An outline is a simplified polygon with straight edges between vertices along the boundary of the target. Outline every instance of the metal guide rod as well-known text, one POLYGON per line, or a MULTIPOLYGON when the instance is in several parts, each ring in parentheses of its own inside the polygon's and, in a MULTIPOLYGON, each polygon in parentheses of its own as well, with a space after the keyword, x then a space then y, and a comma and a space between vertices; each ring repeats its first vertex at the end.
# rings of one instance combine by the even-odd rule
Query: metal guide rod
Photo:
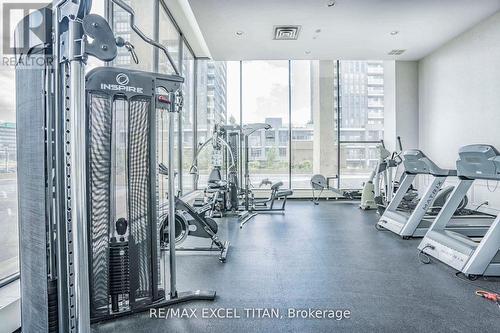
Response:
POLYGON ((60 57, 60 39, 61 31, 59 21, 60 15, 59 4, 56 4, 54 14, 54 48, 53 48, 55 64, 54 65, 54 99, 55 119, 54 123, 55 129, 55 176, 56 196, 54 205, 57 234, 57 276, 59 333, 63 333, 68 331, 69 318, 68 313, 67 270, 66 266, 67 260, 67 254, 66 250, 67 246, 65 215, 65 205, 64 164, 63 139, 64 109, 62 105, 61 83, 63 75, 59 61, 60 57))
POLYGON ((249 135, 245 135, 244 139, 245 151, 245 202, 245 210, 248 211, 249 209, 249 188, 250 190, 249 183, 250 179, 249 178, 249 160, 248 162, 249 156, 248 139, 249 135))
POLYGON ((69 21, 69 34, 70 38, 69 49, 70 74, 69 97, 70 132, 71 144, 70 148, 71 174, 70 184, 71 206, 71 222, 74 248, 73 252, 74 290, 76 298, 75 304, 76 326, 79 333, 90 332, 90 306, 88 274, 88 254, 87 221, 86 174, 86 129, 84 125, 86 121, 85 97, 83 93, 85 86, 84 61, 81 54, 81 46, 83 33, 81 23, 74 21, 69 21))
POLYGON ((175 183, 174 160, 173 156, 174 148, 174 127, 176 110, 175 101, 175 94, 170 93, 170 98, 171 103, 168 110, 168 204, 169 240, 169 249, 170 281, 170 298, 177 298, 176 273, 176 253, 175 224, 175 183))

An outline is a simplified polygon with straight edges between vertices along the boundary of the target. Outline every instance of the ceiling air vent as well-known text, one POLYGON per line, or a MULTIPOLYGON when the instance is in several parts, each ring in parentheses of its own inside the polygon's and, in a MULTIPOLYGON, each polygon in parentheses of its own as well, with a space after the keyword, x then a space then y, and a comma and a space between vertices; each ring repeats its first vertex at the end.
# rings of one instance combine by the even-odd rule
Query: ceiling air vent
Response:
POLYGON ((391 50, 388 54, 389 55, 399 55, 403 54, 406 50, 404 49, 395 49, 391 50))
POLYGON ((275 26, 274 29, 274 40, 297 40, 300 30, 301 26, 293 26, 290 25, 286 26, 275 26))

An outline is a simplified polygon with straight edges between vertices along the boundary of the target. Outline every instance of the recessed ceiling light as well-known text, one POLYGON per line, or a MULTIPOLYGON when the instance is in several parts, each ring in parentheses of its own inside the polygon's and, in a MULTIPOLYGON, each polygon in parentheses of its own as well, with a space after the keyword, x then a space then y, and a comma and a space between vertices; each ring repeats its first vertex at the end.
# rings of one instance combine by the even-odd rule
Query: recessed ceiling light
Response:
POLYGON ((335 0, 330 0, 327 2, 327 6, 330 7, 331 7, 335 6, 336 2, 335 0))
POLYGON ((396 35, 400 32, 395 30, 393 31, 392 32, 391 30, 390 35, 396 35))
POLYGON ((311 54, 311 51, 310 50, 306 50, 305 53, 305 54, 309 54, 307 55, 311 54))
POLYGON ((238 31, 237 30, 236 35, 240 36, 244 34, 244 32, 242 31, 238 31))

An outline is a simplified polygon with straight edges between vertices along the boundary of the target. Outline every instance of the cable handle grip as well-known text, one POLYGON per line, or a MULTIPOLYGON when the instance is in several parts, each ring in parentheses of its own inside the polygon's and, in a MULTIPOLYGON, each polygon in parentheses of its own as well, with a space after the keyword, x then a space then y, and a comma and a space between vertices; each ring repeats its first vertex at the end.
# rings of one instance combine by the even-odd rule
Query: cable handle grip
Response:
POLYGON ((148 37, 136 26, 135 21, 135 13, 132 7, 131 7, 122 0, 110 0, 115 4, 121 8, 125 11, 130 15, 130 25, 132 29, 142 40, 151 45, 162 50, 167 58, 174 71, 176 75, 181 75, 176 65, 167 48, 161 44, 152 39, 148 37))
POLYGON ((116 45, 119 47, 125 47, 130 54, 135 64, 139 64, 139 60, 137 54, 136 54, 134 45, 129 42, 130 41, 126 41, 121 37, 116 37, 116 45))

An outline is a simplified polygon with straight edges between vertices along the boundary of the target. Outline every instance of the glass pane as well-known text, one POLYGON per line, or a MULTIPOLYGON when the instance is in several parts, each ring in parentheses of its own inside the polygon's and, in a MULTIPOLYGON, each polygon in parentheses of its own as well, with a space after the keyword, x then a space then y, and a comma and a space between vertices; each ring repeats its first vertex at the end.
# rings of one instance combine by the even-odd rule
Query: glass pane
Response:
POLYGON ((292 138, 291 144, 292 170, 292 188, 310 188, 310 180, 314 171, 314 162, 319 157, 314 155, 314 134, 313 109, 319 109, 312 106, 319 101, 319 94, 313 94, 313 80, 319 79, 314 69, 319 63, 316 61, 292 61, 291 66, 291 116, 292 138))
MULTIPOLYGON (((291 144, 292 154, 292 176, 292 188, 310 188, 310 179, 315 174, 320 174, 326 177, 336 177, 338 173, 337 116, 337 103, 336 94, 337 80, 336 61, 330 60, 317 60, 313 61, 291 61, 291 114, 292 140, 291 144)), ((329 185, 336 188, 337 182, 332 180, 329 185)))
POLYGON ((341 109, 342 114, 341 121, 341 141, 370 141, 383 139, 384 117, 384 92, 383 65, 383 61, 340 61, 341 109))
MULTIPOLYGON (((15 98, 16 94, 15 87, 15 67, 0 64, 0 85, 2 88, 2 92, 0 100, 0 215, 2 219, 0 223, 0 279, 5 278, 19 271, 18 245, 19 247, 17 215, 17 180, 16 147, 16 127, 15 98)), ((10 55, 4 55, 4 57, 10 57, 10 55)))
MULTIPOLYGON (((159 42, 167 48, 177 68, 179 68, 179 55, 180 35, 172 22, 170 18, 160 5, 159 22, 159 42)), ((173 74, 174 71, 170 63, 165 55, 163 51, 159 50, 159 69, 160 73, 164 73, 173 74)))
MULTIPOLYGON (((384 92, 383 61, 340 61, 341 122, 341 141, 378 141, 384 138, 384 92)), ((341 143, 341 165, 340 176, 342 188, 361 188, 363 182, 365 182, 376 162, 375 144, 361 143, 341 143)))
POLYGON ((243 66, 242 82, 243 88, 242 98, 243 106, 243 124, 260 123, 269 123, 273 129, 256 131, 249 139, 249 153, 250 179, 253 187, 259 187, 262 181, 266 179, 272 182, 282 181, 285 187, 289 187, 289 110, 288 99, 289 95, 288 74, 288 61, 244 61, 243 66))
POLYGON ((182 190, 184 194, 194 189, 193 183, 193 175, 190 174, 190 169, 193 157, 193 135, 194 99, 194 58, 187 46, 184 45, 183 50, 183 63, 182 74, 185 79, 184 88, 184 108, 181 114, 182 124, 182 172, 183 176, 182 183, 182 190))
POLYGON ((241 120, 240 115, 240 61, 230 61, 226 62, 227 74, 227 83, 226 87, 227 93, 227 119, 226 123, 232 125, 240 125, 241 120))
MULTIPOLYGON (((224 124, 234 122, 239 124, 239 62, 223 62, 203 60, 198 60, 197 85, 197 136, 197 147, 199 147, 211 137, 215 124, 224 124)), ((197 163, 199 172, 198 188, 204 188, 207 183, 209 173, 211 169, 211 162, 212 150, 211 145, 207 145, 199 154, 197 163)))
MULTIPOLYGON (((113 4, 113 30, 116 36, 119 36, 130 42, 135 48, 139 61, 138 65, 133 61, 131 56, 127 49, 123 47, 118 48, 118 53, 117 58, 113 61, 113 65, 117 67, 130 68, 141 70, 149 71, 153 70, 153 47, 145 42, 134 32, 130 29, 130 15, 119 7, 113 4)), ((135 19, 136 24, 148 37, 153 38, 153 23, 152 14, 154 0, 130 0, 129 4, 134 10, 136 14, 135 19)))
POLYGON ((371 172, 375 167, 378 159, 376 147, 378 143, 345 143, 341 145, 341 168, 340 187, 344 189, 359 189, 363 187, 363 183, 366 182, 371 172))

